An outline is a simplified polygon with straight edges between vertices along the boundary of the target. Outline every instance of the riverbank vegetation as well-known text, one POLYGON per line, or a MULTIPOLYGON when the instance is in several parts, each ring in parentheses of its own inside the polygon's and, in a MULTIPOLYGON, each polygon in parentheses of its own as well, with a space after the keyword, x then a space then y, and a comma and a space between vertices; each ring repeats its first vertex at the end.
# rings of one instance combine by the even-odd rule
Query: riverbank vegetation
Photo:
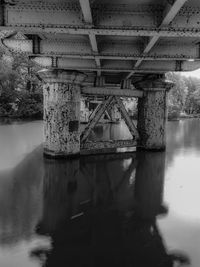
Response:
POLYGON ((196 117, 200 117, 200 79, 192 77, 186 77, 180 73, 175 73, 171 72, 166 74, 168 80, 170 80, 174 82, 174 86, 170 91, 168 95, 168 118, 171 119, 176 119, 181 117, 183 118, 196 117))
MULTIPOLYGON (((42 101, 43 103, 42 83, 37 74, 39 67, 23 55, 10 54, 8 55, 2 54, 0 57, 0 117, 23 118, 23 119, 30 118, 34 118, 38 119, 42 118, 43 108, 42 101)), ((166 74, 168 80, 174 81, 175 86, 170 91, 168 95, 168 116, 170 120, 177 119, 181 117, 191 117, 200 116, 200 79, 184 76, 179 73, 170 72, 166 74)), ((125 103, 129 110, 133 110, 132 103, 127 102, 125 103)), ((134 111, 136 106, 134 101, 134 111)), ((132 112, 130 115, 133 116, 132 112)))
POLYGON ((42 118, 43 109, 42 104, 43 100, 42 87, 41 81, 37 77, 38 66, 24 56, 20 55, 3 55, 0 60, 0 117, 23 118, 23 119, 30 118, 42 118))

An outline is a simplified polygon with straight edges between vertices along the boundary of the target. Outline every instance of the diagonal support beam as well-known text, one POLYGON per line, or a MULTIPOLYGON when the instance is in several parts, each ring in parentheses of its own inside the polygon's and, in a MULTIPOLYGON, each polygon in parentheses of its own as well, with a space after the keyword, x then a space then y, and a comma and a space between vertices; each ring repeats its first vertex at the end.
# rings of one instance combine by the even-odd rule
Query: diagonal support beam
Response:
POLYGON ((79 0, 79 1, 81 8, 84 19, 85 22, 89 24, 92 24, 92 15, 90 5, 89 0, 79 0))
MULTIPOLYGON (((183 6, 188 0, 175 0, 173 4, 172 5, 168 4, 167 5, 164 11, 164 17, 162 22, 159 27, 160 28, 164 26, 166 26, 170 24, 183 6)), ((151 37, 148 43, 143 52, 143 54, 148 53, 155 45, 159 39, 159 36, 154 36, 152 37, 151 37)), ((138 68, 141 63, 142 63, 143 59, 139 59, 136 63, 134 67, 134 68, 138 68)), ((128 74, 127 79, 131 77, 135 72, 134 69, 132 72, 128 74)))
POLYGON ((175 0, 173 4, 172 5, 168 4, 167 5, 164 12, 164 18, 160 26, 160 27, 168 25, 175 17, 183 6, 188 0, 175 0))
POLYGON ((98 122, 106 110, 112 102, 114 98, 113 96, 110 96, 101 104, 92 120, 91 120, 81 135, 81 142, 85 142, 85 141, 89 135, 91 131, 95 126, 98 122))
MULTIPOLYGON (((85 22, 92 25, 93 23, 92 14, 90 5, 89 0, 79 0, 79 1, 81 8, 84 19, 85 22)), ((96 38, 95 34, 89 34, 89 38, 92 49, 92 51, 98 53, 98 47, 96 38)), ((95 58, 96 65, 100 70, 101 66, 101 63, 99 58, 95 58)), ((97 71, 99 77, 101 74, 101 70, 97 71)))
POLYGON ((111 121, 111 116, 109 114, 107 110, 106 109, 105 113, 110 121, 111 121))
POLYGON ((131 133, 133 137, 133 138, 138 139, 139 137, 138 131, 137 130, 129 115, 124 106, 121 99, 119 98, 121 97, 115 96, 115 101, 116 99, 117 106, 121 112, 122 115, 124 119, 127 126, 128 126, 129 130, 131 133))
POLYGON ((98 103, 96 107, 90 115, 89 118, 89 120, 92 120, 94 117, 98 109, 99 110, 101 106, 101 103, 98 103))

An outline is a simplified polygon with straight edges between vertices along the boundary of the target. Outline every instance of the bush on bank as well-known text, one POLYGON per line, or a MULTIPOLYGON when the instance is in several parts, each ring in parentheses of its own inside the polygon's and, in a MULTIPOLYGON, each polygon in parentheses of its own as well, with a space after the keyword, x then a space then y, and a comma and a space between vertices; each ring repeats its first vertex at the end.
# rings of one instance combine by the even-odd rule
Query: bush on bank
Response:
POLYGON ((21 92, 17 92, 15 95, 15 100, 11 99, 2 93, 2 94, 0 98, 0 117, 7 117, 20 118, 24 119, 29 118, 39 119, 43 117, 43 106, 42 93, 33 93, 21 92))
POLYGON ((180 118, 186 118, 199 117, 200 111, 200 79, 193 77, 187 77, 180 73, 175 73, 169 72, 171 73, 167 73, 167 79, 168 79, 174 82, 174 87, 169 91, 168 98, 168 119, 170 120, 174 120, 180 118))

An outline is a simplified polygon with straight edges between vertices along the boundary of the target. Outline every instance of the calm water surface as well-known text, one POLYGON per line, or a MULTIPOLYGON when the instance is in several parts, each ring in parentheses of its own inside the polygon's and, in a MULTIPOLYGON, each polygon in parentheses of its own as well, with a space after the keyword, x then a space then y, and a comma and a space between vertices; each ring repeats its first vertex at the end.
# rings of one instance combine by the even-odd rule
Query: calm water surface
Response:
MULTIPOLYGON (((0 267, 36 267, 41 266, 96 267, 113 266, 126 267, 160 267, 185 266, 200 267, 200 131, 200 119, 168 122, 167 137, 168 144, 166 153, 156 152, 139 152, 126 155, 108 156, 94 156, 71 161, 57 161, 44 159, 42 155, 42 121, 21 123, 17 122, 10 124, 0 124, 0 267)), ((96 138, 131 138, 126 128, 122 125, 104 125, 105 131, 103 136, 103 126, 96 127, 96 138)))

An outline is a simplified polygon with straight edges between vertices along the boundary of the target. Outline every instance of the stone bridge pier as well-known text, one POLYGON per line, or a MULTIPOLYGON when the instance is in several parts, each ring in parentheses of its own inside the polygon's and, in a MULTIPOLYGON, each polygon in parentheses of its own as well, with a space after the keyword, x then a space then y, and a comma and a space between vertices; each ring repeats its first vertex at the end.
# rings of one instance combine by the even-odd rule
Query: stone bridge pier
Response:
POLYGON ((138 128, 140 139, 139 144, 143 149, 152 150, 165 150, 166 146, 166 132, 167 110, 167 94, 173 84, 166 81, 162 78, 152 80, 143 82, 141 85, 144 92, 144 96, 138 100, 138 128))
POLYGON ((140 83, 140 90, 126 89, 106 89, 106 87, 83 88, 82 85, 86 77, 83 72, 77 71, 58 69, 48 69, 38 72, 44 83, 43 89, 44 99, 44 155, 48 157, 58 158, 79 156, 81 154, 90 154, 116 152, 118 148, 125 147, 137 147, 141 149, 152 150, 164 150, 166 145, 166 130, 165 130, 167 115, 167 92, 169 89, 169 83, 165 82, 163 78, 158 78, 140 83), (122 115, 132 135, 132 140, 103 141, 95 142, 87 141, 87 137, 98 122, 105 111, 113 108, 117 108, 122 115), (94 116, 89 122, 84 131, 81 132, 80 123, 80 109, 81 93, 90 94, 92 89, 94 94, 99 94, 106 95, 105 99, 95 112, 94 116), (119 96, 125 97, 130 96, 138 97, 138 119, 137 128, 128 114, 119 96))
POLYGON ((55 157, 61 157, 72 156, 80 154, 80 103, 81 93, 80 86, 86 75, 80 72, 76 71, 70 71, 58 69, 52 70, 46 70, 38 72, 45 83, 43 87, 44 103, 44 154, 48 156, 55 157))

